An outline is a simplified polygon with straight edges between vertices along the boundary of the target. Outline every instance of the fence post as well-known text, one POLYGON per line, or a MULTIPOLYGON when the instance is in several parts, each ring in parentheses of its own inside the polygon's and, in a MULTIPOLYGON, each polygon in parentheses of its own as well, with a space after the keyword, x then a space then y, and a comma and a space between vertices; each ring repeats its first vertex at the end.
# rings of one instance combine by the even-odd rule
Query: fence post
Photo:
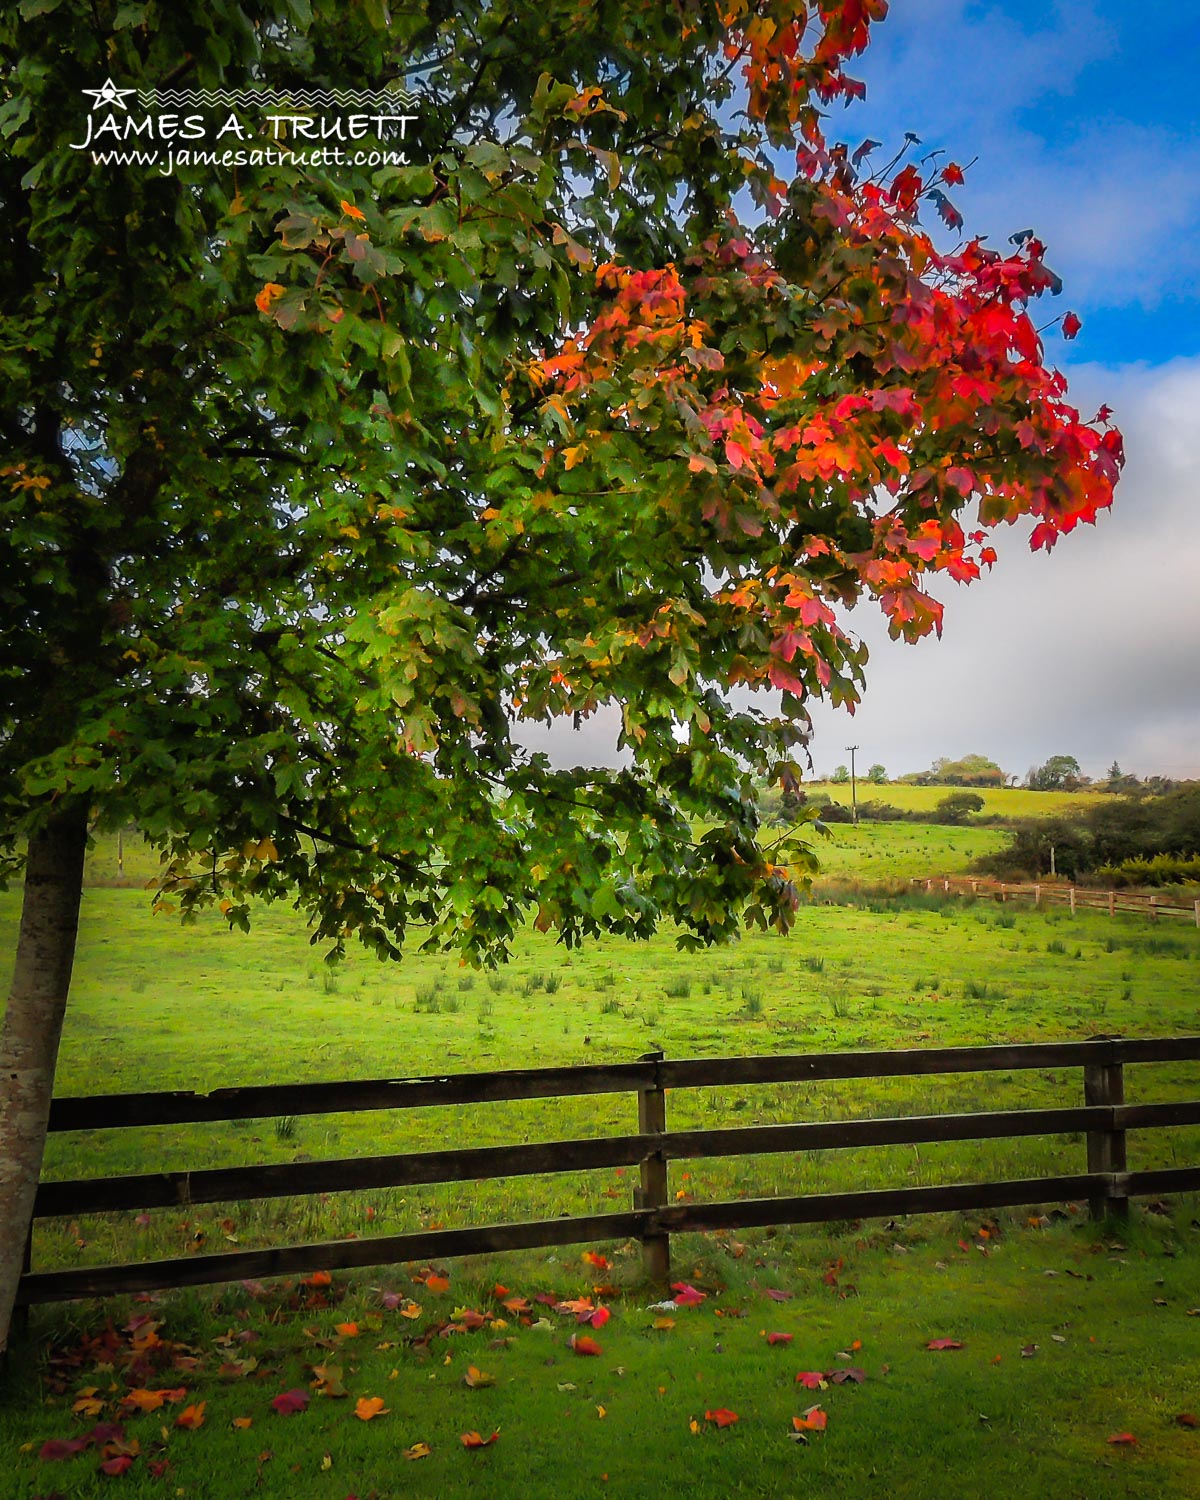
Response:
POLYGON ((1195 924, 1197 928, 1200 928, 1200 898, 1194 902, 1194 908, 1195 924))
POLYGON ((1115 916, 1115 891, 1111 890, 1108 893, 1108 913, 1110 918, 1115 916))
MULTIPOLYGON (((658 1135, 666 1132, 666 1100, 658 1066, 665 1054, 660 1050, 643 1054, 639 1060, 656 1064, 652 1082, 638 1090, 638 1128, 641 1135, 658 1135)), ((640 1165, 640 1185, 635 1194, 635 1207, 641 1209, 657 1209, 667 1206, 668 1175, 666 1159, 660 1150, 646 1155, 640 1165)), ((665 1232, 645 1232, 641 1238, 644 1276, 652 1283, 665 1286, 670 1280, 670 1252, 669 1235, 665 1232)))
POLYGON ((1035 883, 1033 888, 1034 892, 1034 898, 1035 906, 1040 905, 1040 897, 1041 889, 1040 884, 1035 883))
MULTIPOLYGON (((1124 1173, 1126 1169, 1126 1133, 1124 1129, 1111 1129, 1087 1132, 1087 1168, 1089 1172, 1124 1173)), ((1084 1073, 1085 1104, 1114 1107, 1124 1104, 1124 1079, 1122 1062, 1085 1065, 1084 1073)), ((1105 1190, 1101 1190, 1089 1199, 1090 1214, 1095 1221, 1111 1217, 1128 1217, 1128 1198, 1105 1190)), ((1116 1040, 1109 1037, 1096 1037, 1089 1040, 1116 1040)))
POLYGON ((1149 897, 1149 915, 1151 920, 1157 920, 1158 913, 1157 908, 1157 897, 1153 895, 1149 897))

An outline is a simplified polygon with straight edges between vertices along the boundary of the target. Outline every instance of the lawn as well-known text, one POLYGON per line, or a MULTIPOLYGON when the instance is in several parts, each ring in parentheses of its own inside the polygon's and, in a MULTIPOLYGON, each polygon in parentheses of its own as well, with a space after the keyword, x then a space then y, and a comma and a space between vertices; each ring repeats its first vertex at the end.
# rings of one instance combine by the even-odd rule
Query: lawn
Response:
MULTIPOLYGON (((43 1352, 103 1326, 100 1308, 36 1309, 30 1348, 0 1420, 0 1450, 14 1458, 9 1496, 108 1494, 94 1448, 63 1462, 37 1459, 41 1443, 111 1420, 132 1380, 207 1402, 203 1430, 175 1429, 176 1408, 125 1423, 143 1448, 121 1483, 123 1493, 270 1496, 593 1492, 646 1495, 682 1478, 699 1494, 790 1495, 811 1484, 833 1494, 944 1494, 949 1470, 987 1493, 1186 1496, 1200 1483, 1198 1434, 1172 1420, 1200 1406, 1196 1368, 1200 1203, 1181 1195, 1167 1217, 1138 1213, 1117 1252, 1076 1214, 1031 1228, 1014 1212, 980 1238, 978 1215, 677 1240, 673 1263, 709 1297, 656 1330, 634 1246, 607 1245, 610 1322, 594 1334, 604 1353, 584 1359, 568 1348, 565 1316, 534 1302, 527 1327, 491 1295, 497 1277, 520 1295, 581 1296, 601 1279, 571 1250, 451 1264, 445 1295, 412 1282, 413 1267, 337 1277, 332 1288, 227 1288, 114 1306, 119 1321, 152 1312, 164 1340, 195 1346, 129 1371, 129 1344, 85 1352, 82 1366, 45 1366, 43 1352), (350 1395, 283 1418, 269 1404, 281 1390, 312 1390, 312 1363, 341 1364, 350 1395), (839 1350, 859 1361, 868 1379, 810 1393, 794 1384, 796 1370, 837 1368, 839 1350), (442 1337, 455 1307, 472 1307, 510 1326, 442 1337), (829 1414, 828 1428, 795 1445, 786 1430, 817 1399, 829 1414), (352 1416, 358 1396, 381 1396, 391 1410, 364 1424, 352 1416), (480 1452, 464 1451, 458 1435, 474 1428, 501 1438, 480 1452), (380 1287, 420 1306, 412 1321, 381 1303, 380 1287), (494 1387, 463 1387, 469 1363, 497 1376, 494 1387), (739 1423, 719 1431, 703 1412, 735 1409, 739 1423), (218 1369, 232 1357, 259 1361, 244 1377, 218 1369), (934 1337, 957 1338, 965 1350, 927 1351, 934 1337), (1108 1445, 1106 1437, 1129 1430, 1138 1446, 1108 1445), (429 1458, 402 1458, 415 1443, 429 1443, 429 1458)), ((502 971, 478 974, 436 955, 385 966, 359 951, 331 970, 291 909, 263 909, 247 937, 209 915, 191 928, 151 911, 147 891, 111 886, 105 845, 94 856, 60 1068, 60 1095, 624 1060, 659 1046, 672 1058, 1200 1031, 1200 932, 1135 919, 873 891, 860 883, 944 870, 991 830, 871 825, 838 829, 822 852, 851 899, 805 903, 789 939, 760 933, 707 955, 680 955, 667 933, 642 946, 603 941, 571 954, 531 931, 502 971)), ((612 1171, 44 1221, 35 1234, 34 1266, 45 1269, 266 1244, 625 1208, 636 1173, 612 1171)), ((627 1132, 636 1126, 631 1095, 52 1137, 48 1178, 308 1159, 627 1132)), ((999 1178, 1083 1170, 1079 1137, 835 1151, 673 1164, 670 1196, 687 1200, 999 1178)), ((671 1091, 667 1123, 682 1128, 1082 1102, 1077 1069, 995 1075, 671 1091)), ((1200 1129, 1132 1132, 1131 1168, 1200 1161, 1200 1129)), ((1129 1101, 1198 1097, 1195 1066, 1127 1068, 1129 1101)), ((12 953, 19 893, 0 896, 0 953, 12 953)), ((147 875, 144 853, 126 848, 126 877, 147 875)))
MULTIPOLYGON (((982 817, 1027 818, 1068 816, 1106 798, 1106 793, 1085 790, 1077 792, 1039 791, 1016 787, 994 788, 960 788, 952 786, 922 786, 905 783, 874 784, 860 778, 856 784, 859 803, 873 800, 885 803, 905 811, 931 811, 948 795, 961 790, 975 791, 984 801, 982 817)), ((803 789, 808 794, 825 794, 848 807, 851 802, 850 783, 806 782, 803 789)))

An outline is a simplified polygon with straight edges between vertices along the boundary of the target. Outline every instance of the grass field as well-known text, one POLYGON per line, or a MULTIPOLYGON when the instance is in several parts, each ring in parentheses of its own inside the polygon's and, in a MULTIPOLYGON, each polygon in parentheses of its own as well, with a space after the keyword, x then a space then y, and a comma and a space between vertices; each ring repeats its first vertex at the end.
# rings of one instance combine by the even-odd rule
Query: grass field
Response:
MULTIPOLYGON (((0 1424, 0 1496, 109 1493, 94 1449, 61 1464, 36 1458, 43 1441, 87 1432, 90 1420, 69 1410, 83 1389, 103 1422, 134 1379, 208 1402, 203 1431, 177 1431, 168 1412, 128 1421, 144 1448, 120 1486, 135 1494, 318 1496, 616 1493, 638 1498, 683 1480, 699 1494, 791 1495, 811 1485, 834 1495, 943 1495, 951 1472, 978 1494, 1184 1497, 1200 1487, 1200 1436, 1172 1419, 1197 1407, 1200 1276, 1200 1203, 1180 1197, 1170 1217, 1138 1216, 1119 1252, 1076 1217, 1035 1231, 1011 1214, 985 1239, 978 1219, 941 1217, 835 1233, 806 1229, 678 1240, 674 1265, 710 1298, 655 1330, 634 1247, 609 1245, 612 1322, 596 1333, 602 1356, 575 1356, 563 1316, 534 1304, 528 1327, 496 1306, 495 1278, 522 1294, 590 1292, 596 1278, 571 1250, 450 1266, 451 1291, 435 1297, 400 1268, 339 1278, 328 1292, 227 1290, 181 1294, 149 1306, 165 1338, 193 1345, 182 1367, 128 1371, 121 1350, 87 1354, 59 1391, 38 1350, 97 1327, 97 1308, 38 1309, 24 1368, 38 1383, 12 1378, 0 1424), (307 1413, 283 1419, 269 1405, 280 1390, 311 1387, 313 1361, 343 1365, 350 1402, 315 1400, 307 1413), (406 1344, 463 1305, 502 1315, 509 1328, 406 1344), (836 1367, 839 1349, 861 1362, 868 1380, 809 1393, 794 1383, 795 1371, 836 1367), (830 1424, 803 1449, 786 1438, 791 1418, 821 1400, 830 1424), (220 1375, 237 1335, 247 1334, 262 1374, 220 1375), (380 1304, 379 1287, 419 1299, 412 1323, 380 1304), (391 1411, 366 1424, 352 1417, 358 1396, 383 1396, 391 1411), (497 1444, 467 1453, 458 1435, 500 1427, 497 1444), (468 1362, 496 1375, 495 1387, 462 1387, 468 1362), (719 1431, 703 1414, 721 1405, 739 1412, 738 1424, 719 1431), (924 1344, 943 1335, 966 1349, 935 1354, 924 1344), (430 1457, 404 1461, 401 1449, 427 1441, 430 1457), (1136 1449, 1105 1442, 1125 1429, 1139 1436, 1136 1449), (792 1332, 792 1344, 766 1345, 766 1331, 792 1332), (335 1322, 357 1322, 359 1337, 335 1334, 335 1322)), ((441 956, 385 966, 359 951, 331 971, 290 909, 262 910, 249 937, 210 917, 189 928, 150 912, 147 891, 113 887, 113 847, 103 842, 92 859, 57 1091, 63 1094, 380 1076, 633 1058, 654 1045, 676 1057, 1200 1031, 1200 932, 1123 918, 864 892, 848 902, 805 904, 790 938, 753 934, 728 950, 681 956, 666 933, 648 944, 598 943, 571 955, 531 932, 502 972, 476 974, 441 956)), ((548 1177, 42 1222, 35 1237, 34 1266, 53 1268, 265 1244, 627 1207, 635 1173, 548 1177)), ((54 1178, 566 1138, 634 1129, 633 1097, 594 1098, 52 1137, 45 1175, 54 1178)), ((1082 1171, 1082 1139, 1031 1139, 682 1163, 671 1167, 671 1196, 701 1199, 1082 1171)), ((671 1092, 671 1128, 1082 1102, 1078 1070, 1040 1073, 671 1092)), ((822 844, 830 886, 960 869, 997 830, 865 824, 822 844)), ((1131 1133, 1131 1168, 1200 1161, 1200 1130, 1131 1133)), ((1198 1096, 1195 1067, 1127 1068, 1129 1101, 1198 1096)), ((0 954, 12 954, 19 894, 0 896, 0 954)), ((153 863, 127 846, 125 878, 143 881, 153 863)))
MULTIPOLYGON (((906 811, 932 811, 945 796, 960 790, 974 791, 984 799, 981 817, 1030 818, 1068 815, 1106 798, 1106 794, 1087 790, 1077 792, 1035 791, 1024 788, 958 788, 950 786, 921 786, 904 783, 872 784, 860 778, 857 787, 859 802, 878 801, 906 811)), ((851 800, 850 783, 805 782, 803 790, 809 794, 826 794, 834 800, 849 807, 851 800)))

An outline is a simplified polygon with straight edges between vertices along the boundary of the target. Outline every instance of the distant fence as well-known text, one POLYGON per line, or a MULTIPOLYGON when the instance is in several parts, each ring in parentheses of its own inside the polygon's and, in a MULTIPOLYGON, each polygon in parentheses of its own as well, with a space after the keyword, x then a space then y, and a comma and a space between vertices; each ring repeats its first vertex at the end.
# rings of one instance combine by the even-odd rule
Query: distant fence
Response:
POLYGON ((1034 905, 1051 904, 1066 905, 1073 912, 1081 909, 1103 911, 1112 916, 1121 913, 1137 914, 1156 920, 1161 916, 1180 916, 1190 920, 1200 929, 1200 899, 1189 901, 1173 901, 1158 895, 1147 895, 1121 890, 1107 890, 1050 882, 1014 883, 962 877, 913 878, 912 885, 928 892, 942 891, 946 894, 988 896, 1003 902, 1021 900, 1032 901, 1034 905))
POLYGON ((641 1172, 629 1211, 240 1251, 86 1269, 25 1272, 17 1296, 20 1305, 322 1270, 343 1269, 563 1244, 639 1239, 648 1278, 667 1281, 671 1234, 1088 1199, 1093 1216, 1125 1214, 1131 1197, 1200 1189, 1200 1165, 1131 1172, 1125 1168, 1128 1130, 1200 1124, 1200 1101, 1125 1105, 1123 1069, 1127 1064, 1200 1060, 1200 1035, 1165 1039, 1102 1038, 1079 1042, 679 1060, 652 1053, 627 1063, 473 1073, 421 1078, 219 1089, 209 1094, 167 1092, 55 1099, 49 1123, 54 1132, 381 1110, 615 1093, 637 1094, 638 1133, 614 1137, 42 1183, 37 1193, 36 1218, 586 1170, 637 1165, 641 1172), (1085 1133, 1087 1171, 1045 1178, 684 1204, 668 1201, 669 1161, 887 1145, 1085 1133), (680 1131, 667 1130, 668 1089, 1077 1067, 1083 1070, 1082 1106, 680 1131))

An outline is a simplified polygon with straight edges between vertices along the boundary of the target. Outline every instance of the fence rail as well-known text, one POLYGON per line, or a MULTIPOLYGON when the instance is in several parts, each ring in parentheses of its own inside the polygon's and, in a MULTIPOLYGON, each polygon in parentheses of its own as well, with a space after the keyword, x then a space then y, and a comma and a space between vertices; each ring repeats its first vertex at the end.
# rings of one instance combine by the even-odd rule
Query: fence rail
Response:
POLYGON ((348 1159, 42 1182, 37 1193, 35 1218, 342 1191, 639 1166, 631 1211, 327 1242, 66 1271, 27 1271, 20 1282, 18 1305, 233 1280, 612 1239, 639 1239, 647 1275, 660 1283, 669 1277, 669 1237, 675 1233, 1088 1199, 1093 1216, 1126 1213, 1130 1197, 1200 1189, 1200 1165, 1145 1172, 1126 1171, 1127 1131, 1200 1124, 1200 1100, 1128 1105, 1123 1101, 1125 1064, 1200 1060, 1200 1036, 1160 1039, 1100 1038, 1079 1042, 682 1060, 651 1053, 631 1063, 379 1080, 57 1099, 49 1126, 54 1132, 448 1105, 605 1093, 637 1093, 639 1130, 631 1135, 348 1159), (1087 1138, 1087 1172, 1067 1176, 691 1204, 669 1203, 668 1168, 672 1160, 1076 1133, 1087 1138), (1063 1068, 1083 1069, 1083 1104, 1058 1107, 680 1131, 667 1129, 668 1089, 1063 1068))
POLYGON ((1010 900, 1030 900, 1035 905, 1058 903, 1069 907, 1072 912, 1080 909, 1103 911, 1112 917, 1118 913, 1142 915, 1156 921, 1160 916, 1184 917, 1200 929, 1200 899, 1187 901, 1123 890, 1076 886, 1053 881, 1014 883, 974 878, 944 877, 914 877, 912 884, 931 893, 938 891, 956 895, 990 896, 1002 902, 1010 900))

